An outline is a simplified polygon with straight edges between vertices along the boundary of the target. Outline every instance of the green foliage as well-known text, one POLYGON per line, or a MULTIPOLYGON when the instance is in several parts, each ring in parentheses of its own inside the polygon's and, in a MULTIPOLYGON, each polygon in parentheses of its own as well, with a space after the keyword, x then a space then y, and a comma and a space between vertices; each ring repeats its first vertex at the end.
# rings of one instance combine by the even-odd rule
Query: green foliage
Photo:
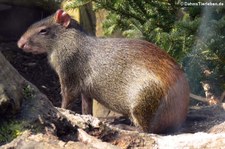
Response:
POLYGON ((137 36, 133 32, 141 33, 141 37, 146 38, 144 39, 152 41, 154 36, 157 31, 157 30, 168 31, 171 29, 175 20, 175 16, 176 10, 172 3, 153 1, 152 2, 147 0, 142 1, 138 0, 131 0, 127 1, 123 0, 106 1, 102 1, 98 0, 97 2, 96 0, 96 8, 99 9, 103 8, 109 10, 110 12, 106 20, 110 20, 110 23, 106 22, 103 26, 106 32, 107 33, 108 33, 107 29, 112 27, 110 26, 114 26, 114 31, 118 30, 118 29, 122 31, 124 35, 126 35, 130 37, 132 37, 129 33, 129 32, 134 35, 137 36), (163 14, 167 14, 168 15, 163 15, 163 14))
POLYGON ((63 1, 65 2, 65 9, 67 9, 76 8, 84 5, 92 1, 93 0, 67 0, 63 1))
POLYGON ((1 118, 0 121, 0 146, 11 141, 17 137, 21 135, 26 131, 33 133, 43 132, 44 128, 45 127, 38 122, 33 122, 25 120, 12 118, 9 120, 10 119, 5 119, 1 118))
POLYGON ((193 92, 199 93, 201 86, 199 82, 204 81, 211 81, 216 88, 215 91, 219 97, 221 93, 225 88, 224 87, 225 82, 224 75, 225 52, 224 39, 225 34, 224 30, 225 24, 224 20, 225 8, 223 7, 217 7, 217 9, 211 7, 207 7, 203 9, 199 26, 197 30, 197 34, 195 36, 195 40, 190 52, 188 52, 183 61, 185 64, 186 74, 187 72, 190 82, 191 88, 193 92), (205 70, 211 70, 211 75, 207 76, 204 73, 205 70))
POLYGON ((12 141, 13 139, 22 134, 22 133, 25 129, 23 128, 23 124, 21 122, 15 121, 3 121, 5 122, 1 122, 0 127, 0 144, 1 144, 12 141))

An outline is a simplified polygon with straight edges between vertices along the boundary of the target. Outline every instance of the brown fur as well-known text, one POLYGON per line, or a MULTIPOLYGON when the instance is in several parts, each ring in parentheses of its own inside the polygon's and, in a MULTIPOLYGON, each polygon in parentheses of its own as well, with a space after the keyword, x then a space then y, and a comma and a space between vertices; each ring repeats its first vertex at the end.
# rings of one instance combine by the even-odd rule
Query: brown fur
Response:
POLYGON ((69 16, 60 10, 60 13, 56 13, 57 17, 51 16, 31 26, 18 42, 18 46, 26 50, 34 53, 38 52, 48 52, 49 62, 59 75, 61 90, 63 98, 62 107, 67 108, 69 104, 82 94, 83 104, 86 109, 83 110, 84 113, 91 113, 91 99, 95 98, 99 102, 110 109, 130 117, 136 125, 140 127, 145 132, 161 133, 166 131, 171 128, 177 128, 185 120, 188 108, 189 94, 189 89, 187 81, 183 72, 173 58, 153 44, 142 40, 125 39, 115 38, 97 38, 89 36, 82 32, 78 24, 74 21, 69 19, 69 16), (42 35, 43 31, 39 30, 45 28, 48 32, 42 35), (66 18, 54 21, 54 18, 60 19, 61 15, 66 18), (62 22, 65 20, 70 22, 62 22))

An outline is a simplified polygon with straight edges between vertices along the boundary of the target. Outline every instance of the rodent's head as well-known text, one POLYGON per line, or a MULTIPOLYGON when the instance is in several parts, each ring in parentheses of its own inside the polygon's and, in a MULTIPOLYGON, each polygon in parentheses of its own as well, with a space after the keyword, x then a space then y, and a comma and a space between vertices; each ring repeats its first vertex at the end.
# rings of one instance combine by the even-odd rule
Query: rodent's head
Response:
POLYGON ((28 29, 19 40, 17 43, 18 47, 22 49, 26 52, 30 52, 34 54, 39 54, 48 52, 48 50, 50 50, 52 45, 57 37, 57 35, 60 35, 60 32, 65 31, 69 26, 71 22, 71 18, 67 13, 60 9, 55 14, 44 19, 30 26, 28 29))

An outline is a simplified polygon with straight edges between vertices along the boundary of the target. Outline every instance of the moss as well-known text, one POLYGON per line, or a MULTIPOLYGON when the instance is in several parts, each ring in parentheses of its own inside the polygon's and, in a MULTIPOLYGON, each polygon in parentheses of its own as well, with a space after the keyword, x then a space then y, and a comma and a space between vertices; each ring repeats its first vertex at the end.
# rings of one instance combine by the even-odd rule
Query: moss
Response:
POLYGON ((23 133, 23 131, 25 131, 24 123, 26 122, 12 121, 5 121, 0 123, 0 144, 4 144, 4 143, 12 141, 12 140, 23 133))
POLYGON ((30 99, 34 98, 35 93, 34 90, 30 85, 26 85, 23 89, 23 94, 26 99, 30 99))

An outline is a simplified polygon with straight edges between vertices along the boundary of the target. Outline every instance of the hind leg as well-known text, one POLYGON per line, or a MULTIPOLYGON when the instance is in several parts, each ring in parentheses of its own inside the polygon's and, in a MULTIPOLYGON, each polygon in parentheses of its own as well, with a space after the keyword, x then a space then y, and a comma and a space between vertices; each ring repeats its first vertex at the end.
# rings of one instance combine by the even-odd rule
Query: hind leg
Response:
POLYGON ((150 100, 142 99, 138 101, 142 101, 133 106, 131 110, 131 117, 133 121, 136 126, 141 128, 143 130, 141 131, 147 132, 156 133, 158 130, 157 125, 157 119, 155 115, 156 115, 158 108, 160 104, 160 100, 158 99, 154 99, 150 100))

